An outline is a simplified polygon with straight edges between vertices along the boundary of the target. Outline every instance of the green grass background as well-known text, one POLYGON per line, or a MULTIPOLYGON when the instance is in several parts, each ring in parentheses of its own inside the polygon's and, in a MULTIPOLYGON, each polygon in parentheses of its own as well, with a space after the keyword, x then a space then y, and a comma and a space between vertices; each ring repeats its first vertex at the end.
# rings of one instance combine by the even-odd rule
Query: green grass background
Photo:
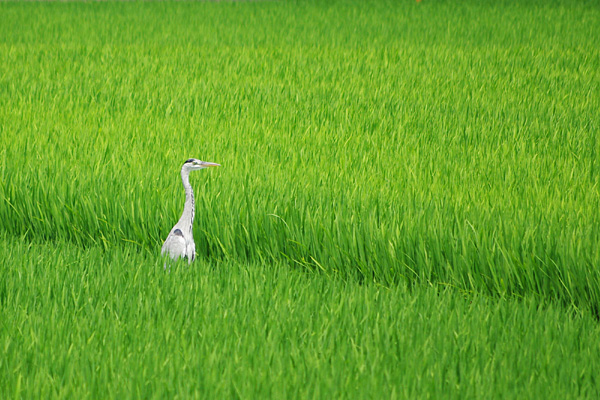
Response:
POLYGON ((11 266, 1 279, 0 340, 0 386, 4 398, 331 398, 595 398, 598 393, 600 326, 588 315, 574 314, 557 305, 539 306, 538 301, 497 301, 477 295, 466 298, 451 290, 438 291, 421 286, 410 292, 401 286, 386 289, 376 285, 361 285, 292 270, 288 266, 199 261, 192 266, 173 267, 170 274, 164 274, 160 259, 122 247, 106 253, 98 248, 82 250, 69 244, 23 244, 13 239, 0 242, 0 255, 11 266))
POLYGON ((600 197, 598 172, 600 88, 600 8, 596 1, 455 2, 421 1, 168 3, 0 3, 0 234, 4 267, 0 279, 3 352, 0 387, 15 396, 98 397, 227 396, 374 397, 378 394, 405 397, 551 395, 593 397, 598 367, 597 328, 592 318, 600 311, 600 197), (190 156, 221 163, 224 167, 192 175, 197 197, 195 235, 200 261, 190 270, 163 275, 159 247, 182 210, 183 194, 178 173, 181 163, 190 156), (271 340, 267 331, 276 325, 284 333, 271 340), (302 331, 311 325, 322 342, 302 331), (466 350, 456 342, 462 333, 466 350))

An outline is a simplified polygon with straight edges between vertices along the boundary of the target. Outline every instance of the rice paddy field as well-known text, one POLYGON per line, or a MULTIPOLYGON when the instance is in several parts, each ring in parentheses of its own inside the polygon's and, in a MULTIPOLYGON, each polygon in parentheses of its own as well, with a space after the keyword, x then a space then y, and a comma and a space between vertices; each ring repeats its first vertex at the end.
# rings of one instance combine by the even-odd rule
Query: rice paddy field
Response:
POLYGON ((600 4, 596 1, 345 1, 209 2, 0 2, 0 398, 432 398, 597 398, 600 394, 600 46, 600 4), (163 269, 160 246, 183 209, 184 194, 178 170, 189 157, 221 163, 222 167, 192 173, 191 182, 196 194, 195 240, 198 260, 163 269))

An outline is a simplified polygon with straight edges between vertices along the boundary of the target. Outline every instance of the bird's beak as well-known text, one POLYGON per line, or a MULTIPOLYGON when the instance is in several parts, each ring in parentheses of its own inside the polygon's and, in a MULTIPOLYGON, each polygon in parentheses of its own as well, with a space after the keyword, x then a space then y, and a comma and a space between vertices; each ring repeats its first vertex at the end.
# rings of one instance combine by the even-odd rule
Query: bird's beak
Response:
POLYGON ((216 167, 221 166, 220 164, 209 162, 203 162, 202 165, 204 167, 216 167))

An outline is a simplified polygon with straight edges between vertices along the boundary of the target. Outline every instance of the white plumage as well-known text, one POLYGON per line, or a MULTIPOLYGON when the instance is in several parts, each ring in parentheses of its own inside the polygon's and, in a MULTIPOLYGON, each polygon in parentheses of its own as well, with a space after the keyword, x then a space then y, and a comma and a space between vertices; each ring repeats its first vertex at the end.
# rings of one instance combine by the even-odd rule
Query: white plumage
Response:
POLYGON ((179 220, 171 230, 162 247, 161 254, 169 257, 174 260, 181 258, 187 258, 189 263, 195 259, 195 245, 193 237, 193 224, 195 209, 193 190, 189 182, 189 175, 191 171, 211 167, 220 166, 219 164, 193 159, 187 159, 183 165, 181 171, 181 176, 186 196, 183 213, 179 220))

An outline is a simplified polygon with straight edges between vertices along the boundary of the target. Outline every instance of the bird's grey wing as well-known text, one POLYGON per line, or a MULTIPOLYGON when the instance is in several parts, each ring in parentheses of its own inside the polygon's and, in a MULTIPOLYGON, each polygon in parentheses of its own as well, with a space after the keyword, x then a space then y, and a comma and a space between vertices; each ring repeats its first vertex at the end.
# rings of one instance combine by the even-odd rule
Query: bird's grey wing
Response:
POLYGON ((176 229, 171 232, 167 238, 164 243, 161 251, 161 255, 168 254, 171 259, 177 259, 185 256, 186 252, 186 241, 180 229, 176 229))

